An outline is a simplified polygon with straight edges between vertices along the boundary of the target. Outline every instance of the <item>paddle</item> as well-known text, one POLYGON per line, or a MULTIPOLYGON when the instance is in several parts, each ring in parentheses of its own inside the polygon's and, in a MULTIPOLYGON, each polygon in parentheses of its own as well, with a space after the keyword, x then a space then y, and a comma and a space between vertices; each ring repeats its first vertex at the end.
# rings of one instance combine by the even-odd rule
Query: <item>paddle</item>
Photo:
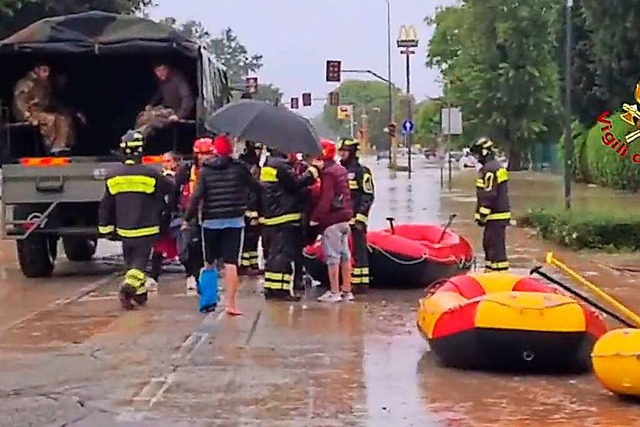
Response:
POLYGON ((455 213, 450 215, 447 223, 443 229, 441 234, 436 244, 440 243, 444 236, 447 230, 451 225, 453 221, 457 216, 455 213))
POLYGON ((386 219, 389 223, 392 235, 393 234, 395 234, 395 229, 394 224, 395 218, 391 217, 387 217, 386 219))
POLYGON ((585 296, 576 291, 567 285, 554 278, 542 271, 542 266, 536 266, 530 270, 530 274, 536 274, 561 288, 596 309, 608 315, 625 326, 635 329, 635 325, 625 320, 621 317, 585 296))

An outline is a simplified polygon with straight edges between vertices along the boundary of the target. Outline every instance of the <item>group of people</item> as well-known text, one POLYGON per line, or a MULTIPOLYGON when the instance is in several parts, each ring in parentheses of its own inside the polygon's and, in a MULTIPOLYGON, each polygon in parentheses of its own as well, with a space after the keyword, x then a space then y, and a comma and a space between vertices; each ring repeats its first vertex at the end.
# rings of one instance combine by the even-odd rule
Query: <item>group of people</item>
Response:
MULTIPOLYGON (((68 77, 64 74, 59 74, 53 79, 51 65, 43 63, 37 65, 14 85, 12 109, 14 117, 18 122, 28 123, 39 128, 45 146, 51 154, 67 152, 75 143, 75 128, 78 121, 83 125, 87 123, 87 119, 83 113, 71 108, 62 101, 62 93, 68 77)), ((137 117, 135 127, 145 138, 155 130, 163 127, 170 123, 188 119, 195 111, 195 98, 186 77, 179 71, 165 64, 154 65, 153 71, 158 83, 158 90, 137 117)))
POLYGON ((152 278, 157 282, 163 258, 169 251, 159 243, 168 237, 174 224, 179 224, 183 243, 181 253, 187 276, 187 286, 196 288, 200 269, 222 265, 226 291, 226 312, 231 315, 243 314, 236 305, 240 274, 256 275, 264 273, 264 295, 266 299, 298 301, 304 289, 302 255, 303 248, 321 236, 331 289, 317 299, 323 303, 354 299, 354 293, 366 291, 370 282, 366 233, 369 213, 374 200, 374 184, 371 171, 359 162, 357 140, 345 139, 337 143, 321 140, 322 155, 308 159, 297 153, 288 154, 272 147, 267 148, 268 155, 262 165, 263 145, 246 141, 245 152, 234 157, 233 141, 227 136, 197 139, 193 148, 193 162, 182 164, 170 153, 166 153, 163 173, 141 163, 146 135, 134 129, 123 137, 120 145, 124 159, 123 164, 107 177, 105 193, 99 209, 99 231, 103 236, 122 240, 124 260, 127 270, 120 292, 121 304, 127 309, 146 304, 149 280, 145 271, 152 252, 152 278), (266 262, 263 273, 258 266, 258 247, 261 239, 266 262))

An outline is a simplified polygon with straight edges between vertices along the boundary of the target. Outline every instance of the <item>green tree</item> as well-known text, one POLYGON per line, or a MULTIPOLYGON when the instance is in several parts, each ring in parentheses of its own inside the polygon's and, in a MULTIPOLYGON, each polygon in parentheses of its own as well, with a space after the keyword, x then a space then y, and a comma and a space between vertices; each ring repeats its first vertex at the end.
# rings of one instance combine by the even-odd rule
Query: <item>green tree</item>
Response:
MULTIPOLYGON (((388 138, 383 130, 388 124, 388 87, 386 83, 367 80, 346 80, 336 89, 340 95, 340 104, 345 105, 354 105, 354 119, 357 123, 362 124, 362 115, 366 115, 369 138, 370 144, 380 148, 388 146, 388 138)), ((337 119, 337 108, 326 103, 323 112, 323 119, 328 128, 343 137, 349 135, 349 121, 341 121, 337 119)), ((401 111, 405 111, 401 105, 401 92, 394 87, 394 98, 396 102, 394 109, 399 115, 401 111)))
POLYGON ((507 147, 511 169, 520 169, 523 155, 527 153, 532 143, 542 139, 556 139, 559 131, 559 87, 555 40, 548 35, 555 30, 558 2, 554 0, 533 0, 526 2, 515 0, 465 0, 461 5, 438 10, 434 18, 428 18, 427 22, 437 26, 429 44, 427 65, 440 68, 446 83, 445 98, 448 102, 461 107, 465 118, 465 134, 475 135, 488 134, 507 147))
POLYGON ((589 31, 594 54, 594 65, 597 82, 597 95, 605 101, 605 107, 611 111, 618 109, 622 103, 633 103, 633 89, 640 76, 640 33, 638 29, 638 16, 637 12, 640 8, 640 0, 627 0, 623 2, 601 2, 597 0, 582 0, 586 25, 589 31))
POLYGON ((133 13, 142 11, 143 9, 152 5, 152 0, 21 0, 0 0, 0 37, 4 38, 29 25, 34 22, 47 17, 77 13, 93 10, 100 10, 115 13, 133 13))
POLYGON ((417 112, 414 120, 416 129, 414 138, 414 142, 424 147, 433 147, 437 146, 437 137, 440 132, 440 117, 443 104, 440 99, 429 99, 420 103, 416 106, 417 112))
MULTIPOLYGON (((241 91, 245 88, 245 77, 258 71, 263 67, 263 56, 258 54, 250 54, 231 28, 226 28, 217 36, 212 35, 200 22, 194 20, 178 23, 176 19, 170 17, 160 21, 177 29, 188 38, 198 41, 226 67, 231 85, 239 90, 235 94, 236 98, 240 96, 241 91)), ((254 98, 273 102, 280 101, 283 95, 279 88, 272 84, 259 82, 258 90, 254 98)))

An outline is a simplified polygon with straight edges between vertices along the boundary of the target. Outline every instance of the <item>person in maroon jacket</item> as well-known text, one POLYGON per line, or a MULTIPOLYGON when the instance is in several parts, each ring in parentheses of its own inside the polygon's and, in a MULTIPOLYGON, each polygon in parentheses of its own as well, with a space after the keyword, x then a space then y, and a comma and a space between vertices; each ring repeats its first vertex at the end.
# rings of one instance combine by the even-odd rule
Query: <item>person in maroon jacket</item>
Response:
POLYGON ((322 168, 320 192, 319 199, 311 217, 311 225, 317 225, 322 232, 322 244, 328 271, 330 290, 317 299, 322 302, 338 302, 344 299, 350 301, 354 299, 351 287, 351 266, 349 244, 350 227, 349 222, 353 215, 346 169, 335 161, 337 150, 335 142, 327 140, 322 140, 322 168), (343 281, 342 294, 340 290, 340 273, 342 273, 343 281))

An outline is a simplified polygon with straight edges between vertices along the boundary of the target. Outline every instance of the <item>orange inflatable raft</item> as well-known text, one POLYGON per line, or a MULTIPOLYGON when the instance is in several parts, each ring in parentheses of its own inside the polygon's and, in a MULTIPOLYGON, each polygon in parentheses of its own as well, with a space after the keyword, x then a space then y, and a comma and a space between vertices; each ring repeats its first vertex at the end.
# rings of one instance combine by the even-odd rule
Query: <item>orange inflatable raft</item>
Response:
POLYGON ((420 300, 417 323, 418 328, 429 343, 431 349, 444 365, 452 367, 476 369, 529 371, 584 371, 591 368, 590 353, 597 339, 606 332, 606 327, 601 317, 572 298, 532 277, 526 277, 505 273, 478 273, 453 277, 437 284, 426 297, 420 300))

